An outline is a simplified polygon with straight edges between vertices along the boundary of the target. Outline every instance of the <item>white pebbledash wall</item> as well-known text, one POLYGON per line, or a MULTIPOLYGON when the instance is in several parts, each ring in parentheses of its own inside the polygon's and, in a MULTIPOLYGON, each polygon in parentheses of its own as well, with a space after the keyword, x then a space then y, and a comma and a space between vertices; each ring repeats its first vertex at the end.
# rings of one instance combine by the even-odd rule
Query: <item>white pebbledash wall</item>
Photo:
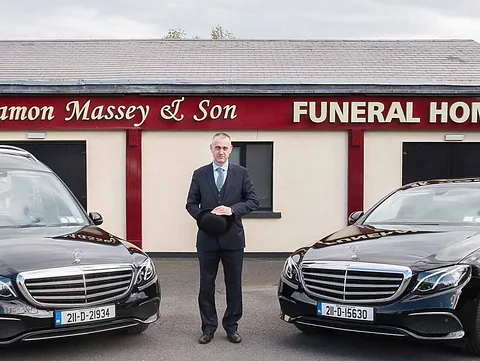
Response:
MULTIPOLYGON (((98 211, 104 219, 103 228, 111 233, 124 238, 126 233, 125 212, 126 207, 125 198, 125 131, 95 131, 46 131, 46 139, 41 141, 61 140, 70 141, 86 140, 87 156, 87 189, 88 211, 98 211)), ((0 140, 21 141, 26 140, 26 131, 1 131, 0 140)))
MULTIPOLYGON (((328 132, 234 131, 229 132, 234 141, 274 141, 274 177, 273 192, 274 210, 282 213, 282 219, 244 219, 248 252, 289 252, 299 247, 313 243, 317 239, 345 226, 347 207, 347 131, 328 132)), ((194 220, 186 213, 185 204, 192 173, 194 169, 211 161, 209 144, 214 131, 177 132, 157 131, 144 131, 142 143, 142 164, 143 248, 148 252, 194 252, 196 227, 194 220)), ((47 131, 47 140, 85 140, 87 145, 87 185, 88 211, 99 211, 104 218, 103 228, 120 237, 125 237, 125 131, 89 131, 47 131)), ((402 171, 402 142, 415 141, 444 141, 445 132, 365 131, 365 146, 364 207, 366 210, 388 193, 401 185, 402 171)), ((5 131, 0 133, 0 140, 26 140, 25 131, 5 131)), ((462 132, 465 136, 465 141, 480 142, 480 132, 462 132)))
MULTIPOLYGON (((365 131, 365 163, 364 186, 364 205, 365 211, 386 195, 402 185, 402 152, 403 142, 444 142, 445 132, 428 132, 424 131, 420 132, 394 131, 365 131)), ((460 132, 466 136, 464 142, 480 142, 480 132, 460 132)))
MULTIPOLYGON (((229 132, 233 141, 274 141, 274 168, 273 195, 274 211, 282 212, 282 219, 244 219, 247 247, 246 252, 290 252, 302 246, 311 244, 320 238, 345 225, 347 204, 347 132, 326 132, 234 131, 229 132)), ((210 162, 212 158, 209 149, 211 138, 215 131, 176 132, 156 131, 145 131, 142 137, 142 175, 143 249, 148 252, 195 252, 196 223, 186 211, 185 206, 189 186, 194 169, 210 162)))

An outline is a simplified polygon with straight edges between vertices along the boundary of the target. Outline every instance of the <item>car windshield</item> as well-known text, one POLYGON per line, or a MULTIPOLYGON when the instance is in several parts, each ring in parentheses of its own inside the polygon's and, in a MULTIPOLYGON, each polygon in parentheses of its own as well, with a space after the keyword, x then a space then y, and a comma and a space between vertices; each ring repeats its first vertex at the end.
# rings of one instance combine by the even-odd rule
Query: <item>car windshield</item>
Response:
POLYGON ((480 226, 480 187, 476 185, 454 184, 438 184, 421 187, 400 190, 392 194, 377 206, 363 221, 364 224, 423 225, 464 225, 480 226))
POLYGON ((0 169, 0 228, 45 227, 68 226, 78 226, 87 225, 88 221, 83 210, 78 204, 62 183, 54 174, 36 171, 14 170, 10 170, 0 169))

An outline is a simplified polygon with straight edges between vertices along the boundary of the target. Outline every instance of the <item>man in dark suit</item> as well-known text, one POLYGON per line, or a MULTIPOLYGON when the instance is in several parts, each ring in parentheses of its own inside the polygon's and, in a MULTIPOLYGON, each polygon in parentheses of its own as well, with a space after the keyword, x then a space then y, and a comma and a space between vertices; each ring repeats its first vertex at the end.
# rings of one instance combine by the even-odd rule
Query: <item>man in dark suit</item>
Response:
POLYGON ((222 320, 222 325, 225 330, 230 341, 236 343, 241 342, 241 337, 238 333, 238 322, 242 316, 243 311, 242 300, 242 274, 245 239, 242 217, 257 209, 259 204, 249 173, 246 168, 228 162, 229 156, 232 150, 231 138, 226 133, 216 133, 212 139, 210 146, 214 161, 197 169, 193 173, 187 199, 186 208, 189 214, 196 220, 203 211, 210 209, 212 214, 232 218, 231 226, 225 234, 214 236, 200 228, 197 233, 196 244, 200 270, 200 287, 198 299, 201 319, 202 334, 199 340, 201 344, 209 343, 213 338, 218 326, 217 314, 215 304, 215 283, 220 259, 223 265, 226 291, 227 308, 222 320))

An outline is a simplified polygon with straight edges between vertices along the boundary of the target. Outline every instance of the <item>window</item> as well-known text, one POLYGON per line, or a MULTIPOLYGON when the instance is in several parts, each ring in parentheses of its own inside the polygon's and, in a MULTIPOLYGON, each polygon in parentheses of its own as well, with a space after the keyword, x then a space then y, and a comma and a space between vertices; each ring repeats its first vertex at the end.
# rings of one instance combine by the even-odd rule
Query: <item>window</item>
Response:
POLYGON ((57 227, 70 225, 81 226, 88 225, 88 221, 79 205, 61 182, 56 175, 49 173, 36 171, 18 170, 0 170, 0 229, 12 227, 57 227))
POLYGON ((480 190, 478 190, 476 185, 472 186, 464 186, 453 184, 442 184, 425 187, 421 187, 398 191, 394 193, 374 209, 364 222, 371 224, 420 224, 437 225, 448 224, 452 225, 456 224, 462 227, 466 225, 480 225, 480 218, 478 212, 480 200, 480 190))
MULTIPOLYGON (((256 192, 259 199, 259 207, 258 212, 273 212, 273 142, 232 142, 233 149, 229 159, 233 163, 238 164, 248 169, 253 183, 254 183, 256 192)), ((274 213, 269 216, 274 216, 274 213)))

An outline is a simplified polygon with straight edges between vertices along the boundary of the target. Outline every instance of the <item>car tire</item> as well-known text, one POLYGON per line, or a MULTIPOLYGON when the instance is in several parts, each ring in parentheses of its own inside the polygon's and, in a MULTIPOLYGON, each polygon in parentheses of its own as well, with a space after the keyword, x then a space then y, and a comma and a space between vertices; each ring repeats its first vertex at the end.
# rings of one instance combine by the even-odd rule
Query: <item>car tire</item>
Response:
POLYGON ((324 329, 320 327, 311 326, 303 324, 295 323, 294 322, 295 327, 299 330, 306 334, 312 335, 315 334, 323 333, 324 331, 324 329))
POLYGON ((480 295, 476 295, 478 296, 470 300, 463 311, 469 313, 469 315, 463 319, 465 320, 466 336, 465 341, 462 346, 462 351, 473 355, 480 356, 480 295))
POLYGON ((146 324, 141 324, 139 325, 127 328, 125 331, 128 335, 135 335, 140 334, 144 332, 148 329, 150 325, 146 324))

